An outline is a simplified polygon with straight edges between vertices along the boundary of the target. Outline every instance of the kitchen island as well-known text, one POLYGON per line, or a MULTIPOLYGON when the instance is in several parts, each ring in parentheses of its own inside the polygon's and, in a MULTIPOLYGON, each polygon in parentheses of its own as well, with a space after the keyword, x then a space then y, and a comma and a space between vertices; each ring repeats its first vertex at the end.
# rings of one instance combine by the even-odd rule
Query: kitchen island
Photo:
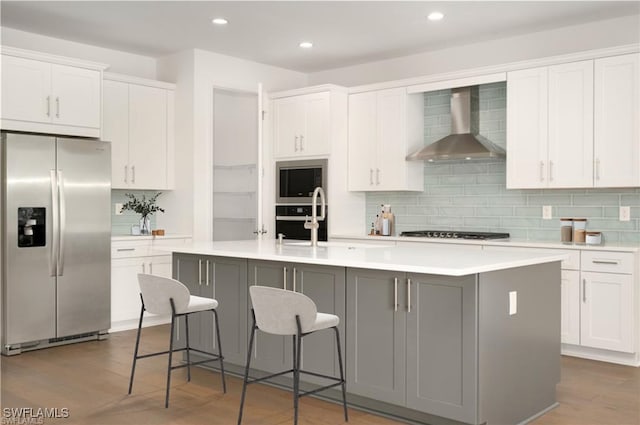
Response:
MULTIPOLYGON (((555 388, 560 379, 560 263, 565 255, 521 252, 488 252, 462 247, 408 247, 338 242, 321 243, 318 247, 308 246, 309 242, 286 242, 280 246, 275 240, 196 243, 173 248, 173 274, 195 294, 218 299, 223 353, 231 371, 240 372, 245 361, 250 310, 249 285, 265 285, 303 292, 315 301, 320 311, 338 315, 345 349, 348 400, 350 404, 419 423, 515 424, 527 421, 556 406, 555 388)), ((267 374, 290 368, 292 351, 290 338, 258 333, 252 361, 254 375, 267 374)), ((325 374, 337 374, 337 360, 331 334, 318 333, 307 338, 303 347, 303 368, 325 374)), ((191 344, 202 349, 214 349, 215 337, 210 317, 203 317, 192 327, 191 344)), ((319 384, 313 376, 304 384, 309 387, 319 384)), ((176 344, 185 343, 178 333, 176 344)))

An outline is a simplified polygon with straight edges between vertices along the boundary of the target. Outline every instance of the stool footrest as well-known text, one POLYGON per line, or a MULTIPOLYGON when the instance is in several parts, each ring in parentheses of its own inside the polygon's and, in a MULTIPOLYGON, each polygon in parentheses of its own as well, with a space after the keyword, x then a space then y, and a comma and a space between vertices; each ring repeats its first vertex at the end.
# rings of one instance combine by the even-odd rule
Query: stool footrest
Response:
POLYGON ((342 384, 342 380, 339 380, 339 382, 325 386, 312 390, 304 392, 299 393, 299 397, 301 397, 314 394, 334 387, 341 386, 342 384))
POLYGON ((272 378, 294 372, 294 371, 295 370, 292 369, 288 370, 276 373, 259 378, 254 378, 250 380, 247 380, 247 384, 249 384, 267 380, 272 378))

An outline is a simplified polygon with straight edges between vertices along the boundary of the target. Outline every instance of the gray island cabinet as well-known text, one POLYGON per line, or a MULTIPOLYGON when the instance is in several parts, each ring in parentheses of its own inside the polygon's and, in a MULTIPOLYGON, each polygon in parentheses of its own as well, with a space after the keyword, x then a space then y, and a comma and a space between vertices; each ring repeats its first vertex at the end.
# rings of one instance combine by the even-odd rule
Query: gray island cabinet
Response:
MULTIPOLYGON (((348 401, 351 405, 379 412, 416 423, 505 425, 525 423, 555 406, 555 388, 560 379, 560 263, 562 255, 522 253, 486 253, 459 248, 449 249, 349 246, 326 247, 279 246, 271 241, 235 241, 210 243, 176 248, 173 255, 175 277, 187 285, 194 295, 214 297, 219 301, 223 354, 231 372, 240 373, 245 362, 251 304, 248 295, 248 287, 256 284, 295 290, 306 294, 316 302, 319 311, 336 314, 341 318, 341 333, 347 380, 348 401)), ((251 369, 258 375, 289 369, 292 362, 292 339, 258 333, 251 369)), ((303 368, 322 373, 339 374, 332 332, 322 332, 303 340, 303 368)), ((191 339, 204 348, 212 348, 215 341, 212 324, 204 319, 192 329, 191 339)), ((315 377, 303 377, 307 388, 321 384, 315 377)), ((327 398, 338 398, 338 393, 329 392, 327 398)))

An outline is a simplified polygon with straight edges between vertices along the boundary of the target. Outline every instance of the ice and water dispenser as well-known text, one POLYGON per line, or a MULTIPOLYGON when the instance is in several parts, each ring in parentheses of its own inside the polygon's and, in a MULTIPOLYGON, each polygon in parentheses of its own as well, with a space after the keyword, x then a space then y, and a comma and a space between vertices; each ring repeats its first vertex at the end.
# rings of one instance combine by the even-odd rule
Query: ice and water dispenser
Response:
POLYGON ((45 246, 46 244, 46 213, 44 207, 18 207, 18 247, 24 247, 22 248, 45 246))

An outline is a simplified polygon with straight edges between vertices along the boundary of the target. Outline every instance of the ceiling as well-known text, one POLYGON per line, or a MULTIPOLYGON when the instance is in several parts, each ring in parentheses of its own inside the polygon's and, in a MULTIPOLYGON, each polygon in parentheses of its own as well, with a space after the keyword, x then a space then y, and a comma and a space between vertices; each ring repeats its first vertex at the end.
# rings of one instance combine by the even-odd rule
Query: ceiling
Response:
POLYGON ((3 1, 1 5, 1 22, 3 26, 63 39, 154 57, 158 57, 188 49, 197 48, 308 73, 433 50, 621 16, 640 14, 640 1, 547 1, 531 2, 509 1, 451 1, 447 2, 413 1, 188 1, 3 1), (445 13, 445 18, 437 23, 427 20, 426 15, 435 10, 445 13), (211 25, 211 19, 220 16, 229 20, 228 26, 211 25), (297 45, 304 40, 313 41, 313 49, 302 49, 297 45))

